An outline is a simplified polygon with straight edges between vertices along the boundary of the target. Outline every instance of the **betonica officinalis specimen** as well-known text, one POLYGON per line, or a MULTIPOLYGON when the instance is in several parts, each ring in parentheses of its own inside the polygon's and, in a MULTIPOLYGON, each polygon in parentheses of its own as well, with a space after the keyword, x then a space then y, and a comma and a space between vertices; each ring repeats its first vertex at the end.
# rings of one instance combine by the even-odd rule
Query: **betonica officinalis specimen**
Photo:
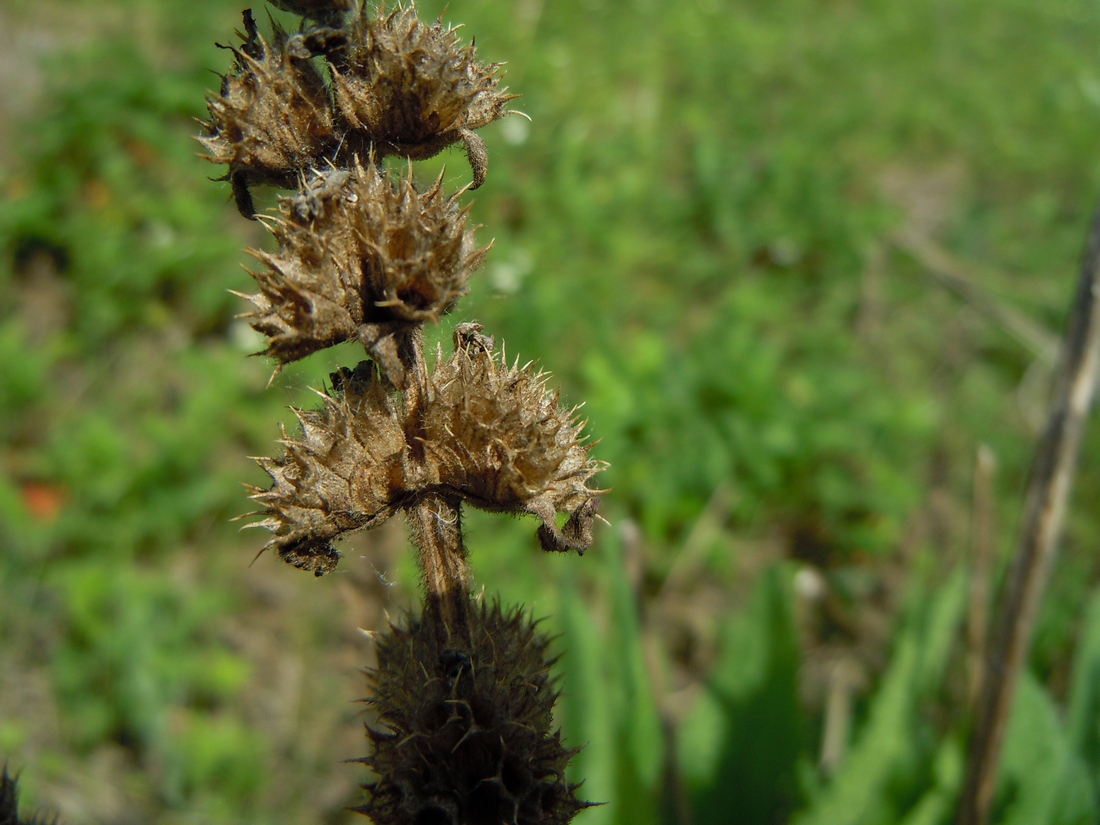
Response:
POLYGON ((269 488, 250 487, 256 526, 272 533, 264 548, 297 567, 323 577, 339 564, 339 537, 400 515, 408 523, 418 559, 424 600, 421 610, 377 635, 378 665, 368 673, 377 722, 366 731, 371 753, 361 759, 375 774, 356 810, 381 823, 566 823, 585 806, 564 773, 575 748, 565 747, 551 717, 557 694, 548 642, 522 607, 509 610, 493 599, 474 600, 462 525, 462 507, 535 516, 538 542, 545 551, 582 553, 590 544, 601 492, 588 485, 603 465, 592 457, 575 410, 563 407, 542 373, 506 359, 503 348, 475 322, 455 325, 452 351, 425 352, 423 326, 452 311, 490 249, 477 243, 462 196, 487 180, 489 152, 476 130, 512 113, 499 64, 485 64, 443 21, 422 22, 414 7, 378 8, 353 0, 271 0, 276 6, 303 18, 295 32, 272 23, 265 35, 249 10, 219 90, 210 96, 201 139, 207 160, 223 165, 241 215, 262 221, 274 237, 274 251, 252 251, 258 262, 248 318, 277 368, 344 341, 362 344, 365 360, 336 370, 312 409, 296 409, 297 428, 280 436, 281 454, 257 459, 271 479, 269 488), (468 187, 447 193, 442 176, 426 188, 415 184, 411 165, 451 147, 463 149, 472 171, 468 187), (273 214, 257 216, 251 193, 260 185, 288 190, 273 214), (395 174, 383 161, 397 157, 408 171, 395 174))

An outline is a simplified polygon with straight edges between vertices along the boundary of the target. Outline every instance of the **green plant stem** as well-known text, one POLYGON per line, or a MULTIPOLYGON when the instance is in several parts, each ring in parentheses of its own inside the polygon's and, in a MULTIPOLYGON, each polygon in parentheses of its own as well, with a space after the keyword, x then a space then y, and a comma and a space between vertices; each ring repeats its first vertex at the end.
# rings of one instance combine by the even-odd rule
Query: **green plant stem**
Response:
POLYGON ((995 634, 983 680, 976 730, 971 743, 966 780, 958 816, 958 825, 985 825, 989 818, 999 761, 1017 682, 1025 661, 1041 600, 1062 528, 1083 432, 1084 420, 1094 395, 1097 372, 1100 367, 1100 209, 1094 216, 1062 355, 1058 384, 1043 438, 1039 445, 1028 487, 1024 522, 1020 541, 1000 609, 995 634))

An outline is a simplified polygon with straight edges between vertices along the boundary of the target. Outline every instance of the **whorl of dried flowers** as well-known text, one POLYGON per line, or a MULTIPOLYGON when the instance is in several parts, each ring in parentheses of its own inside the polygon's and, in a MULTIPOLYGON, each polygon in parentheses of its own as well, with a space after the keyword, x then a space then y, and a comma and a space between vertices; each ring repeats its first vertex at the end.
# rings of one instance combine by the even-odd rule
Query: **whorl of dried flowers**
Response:
POLYGON ((365 787, 369 800, 357 809, 381 825, 427 822, 444 824, 495 825, 499 823, 565 823, 589 804, 576 799, 577 785, 567 781, 564 768, 578 749, 565 747, 552 725, 552 709, 559 693, 549 672, 549 641, 522 611, 509 612, 483 603, 472 611, 470 643, 464 650, 446 646, 436 625, 438 618, 432 611, 393 628, 379 640, 379 666, 368 674, 376 689, 368 702, 375 708, 380 726, 367 729, 374 753, 362 760, 378 777, 365 787))
POLYGON ((266 546, 293 565, 324 575, 333 569, 339 557, 331 542, 350 531, 376 527, 400 509, 414 508, 427 496, 440 496, 485 510, 534 514, 543 520, 539 535, 545 550, 585 550, 590 542, 595 495, 585 484, 603 465, 588 456, 590 447, 580 436, 582 425, 545 388, 545 376, 502 363, 488 348, 477 324, 460 324, 456 329, 454 354, 433 371, 421 422, 410 421, 400 395, 386 388, 370 361, 332 375, 333 394, 320 393, 324 408, 316 412, 294 410, 301 425, 301 438, 283 437, 284 456, 257 460, 274 481, 270 489, 251 488, 253 500, 263 506, 264 519, 248 526, 268 528, 275 535, 266 546), (565 531, 557 529, 555 512, 571 512, 565 531))
POLYGON ((287 187, 327 161, 344 168, 353 157, 398 155, 413 160, 430 158, 451 145, 462 144, 471 163, 474 189, 485 181, 488 163, 486 148, 474 131, 511 112, 504 107, 515 97, 500 87, 499 64, 479 64, 474 45, 461 47, 457 33, 439 21, 424 25, 411 7, 389 13, 372 13, 364 2, 350 9, 352 2, 315 2, 311 0, 280 0, 275 4, 318 21, 291 36, 276 26, 270 44, 259 33, 251 12, 244 12, 244 44, 234 49, 236 67, 224 77, 220 93, 208 99, 209 115, 201 140, 212 162, 228 164, 226 179, 231 180, 239 209, 249 219, 255 216, 250 188, 258 183, 287 187), (317 68, 315 58, 322 60, 325 69, 317 68))
POLYGON ((366 336, 377 349, 384 338, 443 316, 466 291, 471 273, 480 265, 489 247, 476 248, 473 229, 466 229, 468 207, 460 207, 455 196, 444 196, 441 178, 425 192, 418 194, 410 177, 396 182, 374 165, 357 164, 351 168, 311 172, 297 195, 281 200, 280 215, 270 221, 278 252, 252 252, 266 267, 253 275, 261 292, 246 297, 256 308, 249 316, 255 329, 269 338, 266 354, 285 364, 335 344, 366 336))
POLYGON ((414 8, 400 9, 387 16, 372 19, 362 15, 357 18, 343 64, 335 69, 335 96, 342 116, 384 153, 419 159, 431 157, 447 146, 462 141, 474 173, 473 189, 481 185, 486 177, 488 158, 483 141, 473 132, 507 113, 504 107, 514 96, 497 89, 499 63, 486 66, 477 63, 475 47, 460 47, 457 34, 438 23, 427 27, 417 19, 414 8))
POLYGON ((209 152, 205 159, 230 167, 226 178, 231 180, 239 209, 247 218, 255 216, 249 186, 265 183, 288 187, 319 158, 328 157, 339 143, 324 77, 311 62, 290 52, 287 33, 276 27, 271 44, 261 37, 250 10, 244 14, 245 40, 241 47, 231 49, 236 59, 235 69, 223 77, 220 95, 209 97, 210 120, 204 124, 208 133, 199 140, 209 152))
MULTIPOLYGON (((456 326, 454 354, 433 371, 425 414, 425 451, 437 468, 439 481, 471 505, 484 510, 534 514, 542 518, 541 539, 548 530, 554 541, 543 538, 544 550, 574 549, 583 552, 591 542, 572 544, 556 528, 554 512, 580 513, 595 497, 585 483, 604 466, 588 456, 590 447, 580 435, 584 424, 575 420, 575 410, 565 410, 559 404, 557 394, 546 390, 547 375, 507 364, 503 356, 497 357, 475 323, 456 326)), ((583 516, 589 526, 594 512, 583 516)))
POLYGON ((451 311, 489 249, 477 246, 458 193, 444 196, 442 177, 420 192, 411 177, 389 174, 381 163, 391 154, 418 161, 456 143, 464 146, 473 170, 473 188, 484 180, 488 154, 475 131, 507 113, 497 65, 483 66, 450 28, 420 23, 413 8, 373 13, 353 0, 271 0, 307 20, 293 35, 275 27, 270 43, 259 34, 251 13, 246 11, 244 43, 233 51, 237 63, 210 104, 202 142, 211 161, 226 164, 239 211, 254 218, 251 187, 259 183, 298 189, 265 218, 277 249, 252 253, 263 265, 251 274, 258 286, 246 318, 266 339, 265 354, 282 366, 339 343, 358 340, 371 360, 334 372, 316 410, 295 410, 300 433, 281 432, 282 455, 256 459, 272 480, 269 488, 249 487, 260 526, 272 534, 264 548, 320 577, 334 569, 340 557, 333 542, 352 531, 374 528, 399 512, 406 516, 417 548, 426 605, 422 615, 379 635, 373 699, 381 727, 369 731, 374 753, 362 760, 378 774, 359 810, 380 822, 564 824, 583 806, 563 772, 575 750, 564 746, 550 716, 555 699, 547 641, 525 614, 473 603, 461 522, 461 505, 538 517, 538 539, 545 550, 582 552, 590 545, 600 492, 587 485, 603 464, 591 458, 575 409, 563 408, 543 373, 507 360, 477 323, 456 324, 452 354, 438 350, 432 370, 425 361, 422 326, 451 311))

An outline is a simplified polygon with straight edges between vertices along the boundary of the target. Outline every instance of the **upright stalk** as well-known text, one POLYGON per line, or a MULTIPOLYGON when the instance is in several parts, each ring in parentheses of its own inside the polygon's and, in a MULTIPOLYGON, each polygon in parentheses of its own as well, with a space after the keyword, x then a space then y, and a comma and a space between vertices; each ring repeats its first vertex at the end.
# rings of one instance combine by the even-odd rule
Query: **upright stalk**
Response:
POLYGON ((438 614, 443 648, 466 648, 470 645, 469 606, 470 578, 461 527, 461 505, 458 501, 436 494, 426 496, 416 505, 407 510, 406 517, 411 527, 419 552, 418 558, 428 600, 426 608, 438 614))
POLYGON ((264 353, 280 367, 342 342, 358 341, 366 359, 332 373, 317 410, 297 410, 297 433, 282 432, 283 455, 257 459, 272 484, 251 489, 259 526, 272 533, 265 547, 289 563, 324 577, 340 563, 339 539, 403 513, 417 551, 425 608, 378 635, 378 666, 369 673, 377 724, 367 731, 373 749, 362 761, 374 772, 359 810, 381 825, 416 822, 482 825, 562 825, 585 807, 564 772, 576 750, 564 746, 551 718, 556 697, 549 643, 523 611, 471 600, 471 576, 461 524, 462 506, 537 517, 537 539, 545 551, 584 551, 590 544, 600 493, 586 484, 603 465, 589 457, 582 423, 547 389, 545 375, 508 363, 476 322, 456 325, 449 354, 440 347, 429 369, 422 327, 453 310, 489 249, 478 248, 459 197, 486 180, 489 153, 477 130, 510 113, 497 64, 484 65, 440 20, 426 26, 410 6, 387 13, 350 0, 271 0, 305 19, 294 33, 275 27, 269 42, 245 11, 243 43, 232 50, 236 63, 209 102, 210 118, 200 139, 212 161, 222 163, 241 214, 256 219, 252 190, 259 185, 295 189, 266 220, 277 250, 255 251, 257 294, 242 295, 255 309, 246 316, 267 341, 264 353), (472 185, 446 196, 442 176, 429 186, 417 186, 411 164, 451 146, 461 146, 471 164, 472 185), (388 155, 407 159, 407 175, 394 175, 382 162, 388 155))
POLYGON ((959 825, 985 825, 989 819, 1002 747, 1020 672, 1025 665, 1034 626, 1062 529, 1083 434, 1085 417, 1091 405, 1100 364, 1100 208, 1093 219, 1064 345, 1057 386, 1044 434, 1039 444, 1027 490, 1025 515, 1020 540, 996 620, 996 628, 984 675, 975 733, 971 742, 966 779, 958 819, 959 825))

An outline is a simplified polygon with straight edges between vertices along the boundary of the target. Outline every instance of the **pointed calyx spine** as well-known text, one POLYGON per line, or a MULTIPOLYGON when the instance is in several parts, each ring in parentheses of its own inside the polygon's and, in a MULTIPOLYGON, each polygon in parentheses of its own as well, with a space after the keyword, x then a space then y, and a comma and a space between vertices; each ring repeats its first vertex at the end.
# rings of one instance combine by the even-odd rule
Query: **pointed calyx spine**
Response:
POLYGON ((458 144, 471 162, 474 189, 485 180, 488 153, 476 130, 509 113, 497 63, 484 66, 451 28, 421 22, 412 7, 376 12, 352 0, 271 0, 277 7, 304 17, 300 30, 262 36, 250 11, 244 14, 244 33, 218 94, 212 95, 201 141, 210 160, 225 165, 240 212, 254 219, 252 187, 266 184, 295 191, 261 220, 273 236, 273 251, 254 250, 256 293, 242 295, 253 307, 245 316, 267 342, 263 352, 280 367, 337 344, 359 341, 367 359, 335 371, 311 409, 295 409, 296 431, 281 433, 282 455, 256 459, 271 479, 268 487, 250 487, 258 526, 271 532, 265 549, 319 577, 333 570, 341 558, 334 542, 353 531, 370 529, 401 513, 416 544, 426 602, 423 614, 381 636, 373 700, 383 729, 370 731, 375 754, 365 760, 378 775, 361 810, 379 822, 566 823, 582 807, 563 771, 574 750, 564 747, 550 720, 555 697, 546 642, 525 614, 474 604, 461 518, 463 506, 535 517, 543 550, 583 552, 590 545, 600 492, 588 485, 603 464, 593 458, 575 409, 564 408, 542 372, 509 360, 477 323, 456 324, 451 351, 425 358, 423 325, 452 311, 490 247, 477 245, 460 192, 445 194, 442 176, 424 189, 414 183, 411 163, 458 144), (393 174, 382 163, 390 155, 407 160, 408 173, 393 174))

